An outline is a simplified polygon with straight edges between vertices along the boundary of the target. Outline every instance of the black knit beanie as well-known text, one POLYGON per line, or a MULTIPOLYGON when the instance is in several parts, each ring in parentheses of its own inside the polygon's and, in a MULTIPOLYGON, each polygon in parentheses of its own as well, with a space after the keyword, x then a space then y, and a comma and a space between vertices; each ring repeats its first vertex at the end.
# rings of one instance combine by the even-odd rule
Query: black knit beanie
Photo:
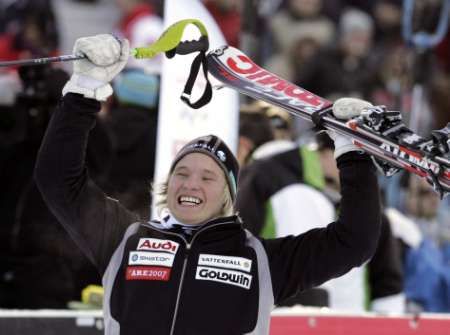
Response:
POLYGON ((207 135, 195 139, 186 144, 177 154, 173 161, 170 170, 171 174, 177 163, 185 156, 190 153, 199 152, 197 153, 202 153, 212 158, 220 167, 224 171, 230 192, 233 202, 236 200, 237 182, 239 170, 239 165, 236 158, 226 144, 218 137, 214 135, 207 135))

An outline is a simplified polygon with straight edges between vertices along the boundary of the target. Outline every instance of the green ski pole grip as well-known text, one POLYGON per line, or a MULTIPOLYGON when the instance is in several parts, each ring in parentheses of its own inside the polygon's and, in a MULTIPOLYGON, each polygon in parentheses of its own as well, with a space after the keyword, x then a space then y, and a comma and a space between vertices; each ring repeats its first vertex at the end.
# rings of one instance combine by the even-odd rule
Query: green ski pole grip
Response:
POLYGON ((152 58, 161 52, 166 52, 169 58, 176 54, 186 54, 197 51, 206 51, 209 47, 207 30, 201 21, 196 19, 185 19, 176 22, 167 28, 162 34, 157 41, 148 47, 140 47, 132 50, 132 54, 134 57, 139 59, 144 58, 152 58), (190 24, 194 25, 200 30, 201 38, 197 41, 188 41, 182 42, 181 40, 185 27, 190 24))

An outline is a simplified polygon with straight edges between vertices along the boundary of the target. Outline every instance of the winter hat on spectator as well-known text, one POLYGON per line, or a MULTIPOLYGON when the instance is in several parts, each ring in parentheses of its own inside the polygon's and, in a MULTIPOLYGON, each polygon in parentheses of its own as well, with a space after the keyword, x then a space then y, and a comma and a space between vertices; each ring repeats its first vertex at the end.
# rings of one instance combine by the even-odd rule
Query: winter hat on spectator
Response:
POLYGON ((172 173, 177 163, 186 155, 192 153, 202 153, 212 158, 224 172, 233 202, 236 198, 237 186, 237 181, 239 170, 239 165, 235 156, 225 143, 218 137, 214 135, 207 135, 195 139, 186 144, 177 154, 172 163, 170 170, 170 174, 172 173))
POLYGON ((341 33, 348 33, 352 31, 357 30, 372 31, 374 26, 373 19, 366 13, 358 9, 354 8, 349 8, 342 14, 340 19, 339 26, 341 33))
POLYGON ((117 76, 113 83, 115 95, 120 103, 129 104, 146 108, 156 108, 158 102, 159 88, 159 80, 157 75, 144 72, 143 70, 137 69, 126 70, 117 76))
POLYGON ((285 38, 289 43, 290 45, 295 44, 298 40, 308 39, 312 40, 320 46, 324 46, 331 43, 333 39, 334 35, 333 27, 329 25, 327 21, 321 21, 317 21, 307 22, 299 22, 295 24, 291 30, 287 31, 285 38))

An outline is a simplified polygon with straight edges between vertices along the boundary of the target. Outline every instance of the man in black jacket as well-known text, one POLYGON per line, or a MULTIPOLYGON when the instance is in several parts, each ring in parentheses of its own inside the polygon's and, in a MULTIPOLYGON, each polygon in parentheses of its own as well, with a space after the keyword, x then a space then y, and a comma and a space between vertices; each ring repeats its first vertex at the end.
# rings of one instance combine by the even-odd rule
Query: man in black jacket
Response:
MULTIPOLYGON (((73 52, 86 54, 87 59, 74 62, 74 75, 64 88, 60 108, 54 113, 40 151, 35 173, 37 183, 48 205, 61 223, 102 275, 105 289, 104 314, 107 334, 269 334, 270 311, 274 305, 299 291, 313 287, 341 275, 370 258, 376 247, 380 226, 380 209, 376 176, 370 159, 343 137, 336 142, 336 152, 342 187, 342 200, 340 218, 325 228, 311 230, 301 235, 267 240, 257 238, 244 229, 234 209, 238 171, 237 161, 224 142, 212 135, 197 138, 183 147, 172 163, 167 182, 159 190, 162 220, 142 222, 115 200, 108 197, 97 187, 91 184, 85 165, 85 145, 101 104, 112 92, 108 83, 124 66, 129 54, 127 40, 119 41, 107 34, 78 39, 73 52)), ((357 102, 352 108, 334 109, 335 114, 349 118, 348 111, 361 109, 357 102)))

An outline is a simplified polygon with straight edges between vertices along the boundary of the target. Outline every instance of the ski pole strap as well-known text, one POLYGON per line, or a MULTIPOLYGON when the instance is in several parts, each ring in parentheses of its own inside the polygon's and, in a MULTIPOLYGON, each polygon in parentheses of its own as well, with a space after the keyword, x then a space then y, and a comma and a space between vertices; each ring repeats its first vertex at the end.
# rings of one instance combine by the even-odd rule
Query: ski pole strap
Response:
POLYGON ((197 109, 209 103, 212 97, 212 86, 208 78, 207 62, 206 57, 206 52, 209 48, 208 35, 205 27, 202 22, 196 19, 185 19, 174 23, 166 29, 157 41, 148 47, 134 49, 134 58, 151 58, 163 51, 167 57, 171 58, 178 54, 183 55, 195 52, 199 52, 192 63, 189 76, 180 99, 192 108, 197 109), (204 76, 206 80, 206 87, 201 97, 195 103, 190 100, 193 87, 200 70, 202 66, 204 76), (199 29, 201 36, 198 41, 181 41, 184 30, 188 24, 193 24, 199 29))
POLYGON ((180 42, 177 46, 176 48, 169 50, 165 52, 166 57, 170 59, 171 58, 175 56, 175 54, 184 55, 198 51, 202 51, 205 52, 208 50, 209 46, 208 36, 201 36, 197 42, 196 40, 190 41, 180 42))
POLYGON ((202 50, 195 58, 191 66, 189 76, 184 88, 183 92, 180 98, 189 106, 192 108, 197 109, 209 103, 212 97, 212 86, 210 82, 208 77, 208 73, 206 53, 202 50), (193 87, 197 77, 200 70, 200 67, 202 67, 204 76, 206 80, 206 86, 204 91, 202 95, 196 102, 192 103, 190 100, 193 87))
POLYGON ((140 47, 132 50, 134 58, 152 58, 163 51, 170 58, 177 54, 186 54, 198 51, 205 51, 209 48, 208 41, 208 34, 206 28, 200 20, 194 19, 185 19, 174 23, 165 30, 155 43, 147 47, 140 47), (186 26, 190 24, 195 25, 198 29, 200 31, 201 37, 198 41, 191 41, 181 42, 181 39, 186 26))

